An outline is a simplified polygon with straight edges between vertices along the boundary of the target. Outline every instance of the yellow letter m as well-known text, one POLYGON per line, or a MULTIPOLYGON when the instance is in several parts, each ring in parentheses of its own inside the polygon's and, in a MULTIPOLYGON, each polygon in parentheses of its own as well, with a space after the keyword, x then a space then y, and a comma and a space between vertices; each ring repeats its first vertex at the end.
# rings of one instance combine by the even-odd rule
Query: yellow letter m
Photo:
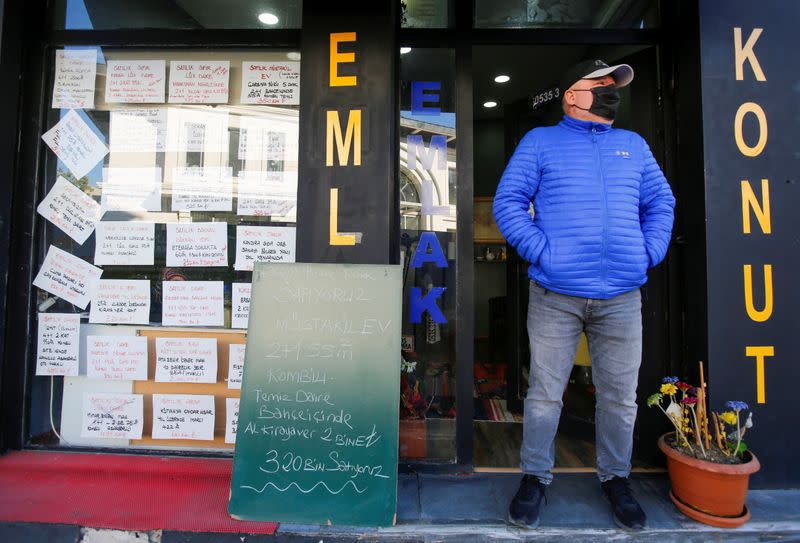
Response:
POLYGON ((339 166, 347 166, 349 162, 351 144, 353 149, 353 163, 356 167, 361 165, 361 110, 349 110, 346 132, 343 139, 340 119, 338 111, 333 110, 326 113, 326 166, 333 166, 333 141, 335 136, 339 166))

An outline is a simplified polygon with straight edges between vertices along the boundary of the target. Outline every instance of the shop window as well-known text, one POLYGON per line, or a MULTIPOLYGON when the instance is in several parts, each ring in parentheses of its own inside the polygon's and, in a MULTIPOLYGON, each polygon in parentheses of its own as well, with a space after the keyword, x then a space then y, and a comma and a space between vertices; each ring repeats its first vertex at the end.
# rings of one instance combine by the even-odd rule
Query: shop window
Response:
POLYGON ((40 183, 35 293, 37 310, 29 437, 31 444, 46 445, 198 450, 232 450, 249 308, 249 289, 254 261, 294 262, 297 188, 300 61, 297 51, 241 50, 119 50, 95 47, 78 47, 55 51, 44 139, 47 158, 40 183))
POLYGON ((658 6, 658 0, 474 0, 475 28, 608 28, 631 29, 659 27, 658 6))
POLYGON ((456 162, 455 67, 454 52, 449 49, 414 49, 401 56, 400 166, 401 259, 404 274, 403 287, 404 304, 402 333, 403 357, 401 384, 400 457, 407 459, 455 460, 455 349, 458 326, 456 315, 457 274, 456 247, 456 203, 454 187, 456 162))
POLYGON ((452 25, 449 23, 453 19, 452 15, 454 8, 455 0, 400 0, 401 8, 401 26, 404 28, 446 28, 452 25))
POLYGON ((270 28, 293 29, 300 28, 302 19, 302 0, 227 0, 223 2, 216 0, 55 0, 53 25, 56 29, 83 30, 142 29, 146 28, 169 29, 264 29, 270 28))

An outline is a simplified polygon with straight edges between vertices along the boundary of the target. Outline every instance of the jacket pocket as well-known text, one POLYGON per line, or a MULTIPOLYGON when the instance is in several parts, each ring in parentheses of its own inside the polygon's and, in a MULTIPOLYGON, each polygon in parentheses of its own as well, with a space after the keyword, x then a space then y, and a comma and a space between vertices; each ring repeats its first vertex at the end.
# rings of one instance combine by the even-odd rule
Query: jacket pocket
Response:
POLYGON ((556 239, 552 238, 549 238, 542 252, 539 263, 539 267, 546 275, 551 276, 553 257, 555 255, 556 239))

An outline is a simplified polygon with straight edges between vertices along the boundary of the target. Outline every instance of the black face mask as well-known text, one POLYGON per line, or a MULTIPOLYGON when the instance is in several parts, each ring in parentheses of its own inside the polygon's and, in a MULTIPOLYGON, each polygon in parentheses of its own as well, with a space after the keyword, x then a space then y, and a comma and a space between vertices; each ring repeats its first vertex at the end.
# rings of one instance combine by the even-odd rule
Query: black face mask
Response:
POLYGON ((606 86, 597 86, 590 89, 572 89, 575 90, 589 90, 593 96, 593 101, 591 107, 587 109, 576 105, 580 109, 597 115, 603 118, 613 121, 620 103, 620 95, 615 85, 608 85, 606 86))

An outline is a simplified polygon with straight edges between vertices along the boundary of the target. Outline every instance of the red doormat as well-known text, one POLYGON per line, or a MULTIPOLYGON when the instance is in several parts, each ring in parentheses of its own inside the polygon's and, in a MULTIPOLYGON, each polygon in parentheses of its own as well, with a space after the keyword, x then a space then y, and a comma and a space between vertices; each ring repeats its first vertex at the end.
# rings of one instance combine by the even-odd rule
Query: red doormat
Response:
POLYGON ((223 459, 194 459, 128 455, 16 451, 0 457, 0 521, 72 524, 91 527, 143 531, 159 529, 180 531, 273 534, 279 524, 270 522, 237 521, 229 517, 227 510, 232 461, 223 459))

